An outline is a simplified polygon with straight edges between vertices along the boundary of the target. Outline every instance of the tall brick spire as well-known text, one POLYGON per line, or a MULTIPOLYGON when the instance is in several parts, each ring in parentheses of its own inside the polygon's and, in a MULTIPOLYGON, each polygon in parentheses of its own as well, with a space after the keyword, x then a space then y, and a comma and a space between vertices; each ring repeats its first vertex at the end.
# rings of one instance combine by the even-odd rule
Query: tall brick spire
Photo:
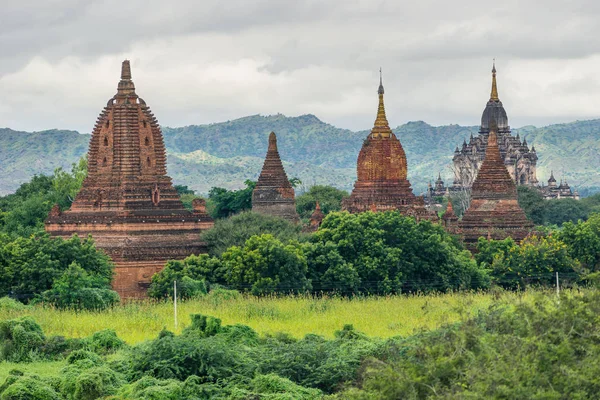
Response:
POLYGON ((487 235, 494 239, 503 239, 509 236, 518 241, 526 237, 533 226, 532 222, 528 220, 518 203, 516 186, 511 178, 502 158, 498 147, 497 134, 498 127, 494 119, 490 125, 490 130, 485 158, 472 186, 471 203, 459 225, 468 249, 475 250, 478 238, 487 235))
POLYGON ((109 101, 100 115, 92 132, 88 155, 88 174, 70 209, 62 213, 52 212, 46 222, 46 230, 56 236, 70 237, 75 232, 82 238, 91 233, 98 247, 106 251, 116 264, 116 277, 113 285, 124 297, 138 297, 144 294, 144 286, 150 281, 151 275, 161 269, 168 259, 181 259, 207 250, 199 237, 201 230, 213 227, 212 219, 204 212, 191 213, 185 209, 166 171, 166 153, 162 135, 158 122, 144 101, 136 93, 129 60, 124 60, 121 69, 121 79, 118 84, 116 93, 109 101))
POLYGON ((277 147, 277 139, 275 133, 271 131, 268 141, 268 148, 263 167, 252 195, 252 210, 256 212, 282 217, 296 223, 300 220, 295 207, 295 195, 294 190, 289 181, 285 172, 277 147))

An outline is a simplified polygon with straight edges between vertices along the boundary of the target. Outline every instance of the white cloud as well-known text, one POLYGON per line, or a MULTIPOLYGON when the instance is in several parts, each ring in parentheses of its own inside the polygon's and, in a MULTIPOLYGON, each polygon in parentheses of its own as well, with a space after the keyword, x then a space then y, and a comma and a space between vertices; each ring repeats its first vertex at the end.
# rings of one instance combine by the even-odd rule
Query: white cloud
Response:
POLYGON ((411 2, 351 0, 282 2, 273 0, 220 2, 216 0, 163 2, 157 0, 85 2, 66 0, 10 2, 0 17, 0 66, 0 125, 25 130, 63 128, 89 132, 106 101, 115 93, 122 58, 131 58, 138 93, 148 102, 162 124, 171 126, 215 122, 257 113, 297 115, 311 112, 327 122, 353 129, 369 129, 376 110, 377 68, 383 66, 388 118, 393 126, 412 120, 424 120, 433 124, 477 124, 489 94, 491 58, 497 57, 500 96, 508 112, 512 126, 558 122, 598 116, 594 102, 599 84, 600 44, 599 5, 590 1, 559 2, 509 1, 491 4, 468 0, 411 2))

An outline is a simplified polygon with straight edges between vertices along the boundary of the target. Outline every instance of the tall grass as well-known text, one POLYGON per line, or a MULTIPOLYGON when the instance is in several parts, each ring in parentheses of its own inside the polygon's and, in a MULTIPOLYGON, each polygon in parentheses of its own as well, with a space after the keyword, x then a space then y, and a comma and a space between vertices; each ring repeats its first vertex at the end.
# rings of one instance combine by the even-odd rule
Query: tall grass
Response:
POLYGON ((114 329, 127 343, 134 344, 153 338, 164 328, 178 332, 190 323, 190 314, 199 313, 220 318, 224 324, 243 324, 251 327, 261 334, 271 334, 277 332, 286 332, 299 338, 309 333, 330 337, 345 324, 353 324, 356 329, 374 337, 406 336, 418 331, 434 329, 444 324, 456 321, 464 314, 473 314, 496 303, 512 304, 531 300, 533 293, 485 293, 481 292, 467 293, 463 292, 434 295, 404 295, 384 297, 369 297, 349 299, 337 297, 313 297, 307 296, 263 297, 242 296, 226 299, 212 295, 178 303, 179 327, 174 329, 173 303, 145 301, 127 303, 103 312, 86 312, 64 311, 42 306, 35 306, 22 309, 0 309, 0 320, 29 314, 41 325, 47 335, 60 335, 68 337, 84 337, 106 328, 114 329))

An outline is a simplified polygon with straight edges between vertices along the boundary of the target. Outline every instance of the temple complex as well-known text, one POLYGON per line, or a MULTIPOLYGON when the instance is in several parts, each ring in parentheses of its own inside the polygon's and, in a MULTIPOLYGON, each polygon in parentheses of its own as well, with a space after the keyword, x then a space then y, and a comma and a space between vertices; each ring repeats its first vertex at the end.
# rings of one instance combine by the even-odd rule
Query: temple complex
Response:
POLYGON ((501 158, 508 171, 511 178, 519 185, 538 186, 538 181, 536 175, 537 154, 534 146, 529 148, 526 140, 521 141, 519 135, 512 136, 506 112, 498 96, 495 63, 492 70, 492 85, 490 98, 482 114, 479 135, 475 137, 471 136, 469 142, 463 141, 462 148, 456 147, 453 159, 454 181, 451 190, 461 190, 470 188, 485 157, 490 129, 490 120, 495 120, 498 126, 497 137, 501 158))
POLYGON ((573 192, 571 188, 566 179, 561 179, 560 183, 561 184, 557 185, 557 181, 554 176, 553 171, 551 171, 551 175, 548 181, 548 186, 542 186, 539 188, 541 193, 544 198, 548 200, 553 199, 559 199, 570 198, 576 200, 580 199, 579 193, 576 191, 573 192))
POLYGON ((392 131, 387 120, 384 104, 384 90, 380 75, 380 83, 378 91, 379 102, 376 120, 370 133, 365 140, 358 156, 357 165, 357 179, 350 197, 343 200, 342 209, 354 213, 358 213, 371 210, 376 211, 397 210, 406 215, 410 215, 420 218, 433 218, 434 216, 425 209, 423 197, 414 195, 407 177, 407 162, 405 153, 400 142, 392 131))
POLYGON ((489 131, 485 157, 472 186, 470 206, 466 211, 458 225, 461 234, 468 249, 475 252, 477 243, 479 237, 488 237, 495 240, 500 240, 510 236, 518 242, 525 238, 533 227, 533 223, 526 218, 525 214, 518 203, 516 184, 512 179, 504 163, 499 148, 495 122, 492 118, 489 131))
POLYGON ((207 213, 204 200, 196 199, 193 203, 193 212, 185 209, 166 171, 166 154, 161 131, 156 119, 143 99, 137 96, 131 76, 130 62, 126 60, 122 63, 121 79, 118 85, 117 94, 110 99, 98 119, 92 133, 88 155, 88 174, 70 209, 63 212, 55 205, 46 221, 45 228, 51 235, 66 238, 76 234, 82 237, 92 235, 97 247, 105 251, 115 263, 115 276, 112 287, 123 297, 143 297, 153 275, 162 269, 166 261, 206 252, 206 245, 200 240, 200 232, 213 227, 213 221, 207 213))
POLYGON ((252 195, 252 211, 284 218, 294 223, 299 223, 300 219, 297 213, 295 203, 295 192, 288 179, 281 161, 277 146, 277 139, 275 133, 271 132, 269 136, 269 144, 263 167, 252 195))

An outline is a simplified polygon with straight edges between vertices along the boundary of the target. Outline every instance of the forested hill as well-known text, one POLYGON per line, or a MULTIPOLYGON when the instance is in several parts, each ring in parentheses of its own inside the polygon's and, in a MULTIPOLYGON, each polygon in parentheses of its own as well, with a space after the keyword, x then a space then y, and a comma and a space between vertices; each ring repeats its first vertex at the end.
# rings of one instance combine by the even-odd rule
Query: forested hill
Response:
MULTIPOLYGON (((232 188, 241 187, 246 179, 255 179, 260 171, 267 146, 267 137, 270 130, 277 133, 280 153, 289 175, 299 177, 307 187, 319 183, 332 185, 349 190, 355 178, 356 158, 368 131, 356 132, 337 128, 321 121, 313 115, 287 117, 279 114, 271 116, 251 116, 221 123, 177 128, 162 127, 169 156, 169 172, 176 184, 184 184, 204 194, 213 186, 232 188)), ((563 174, 572 186, 577 187, 582 193, 600 190, 600 120, 589 120, 538 128, 529 126, 513 130, 527 139, 529 145, 535 144, 538 155, 538 179, 546 181, 552 168, 559 179, 563 174)), ((51 173, 58 165, 67 168, 87 151, 89 136, 72 131, 55 130, 31 133, 0 129, 0 194, 11 192, 36 173, 51 173)), ((460 145, 472 133, 477 134, 477 126, 465 127, 457 125, 434 127, 422 122, 410 122, 394 129, 408 155, 409 177, 417 193, 423 191, 428 181, 434 179, 439 171, 447 182, 452 182, 451 161, 455 147, 460 145)))

